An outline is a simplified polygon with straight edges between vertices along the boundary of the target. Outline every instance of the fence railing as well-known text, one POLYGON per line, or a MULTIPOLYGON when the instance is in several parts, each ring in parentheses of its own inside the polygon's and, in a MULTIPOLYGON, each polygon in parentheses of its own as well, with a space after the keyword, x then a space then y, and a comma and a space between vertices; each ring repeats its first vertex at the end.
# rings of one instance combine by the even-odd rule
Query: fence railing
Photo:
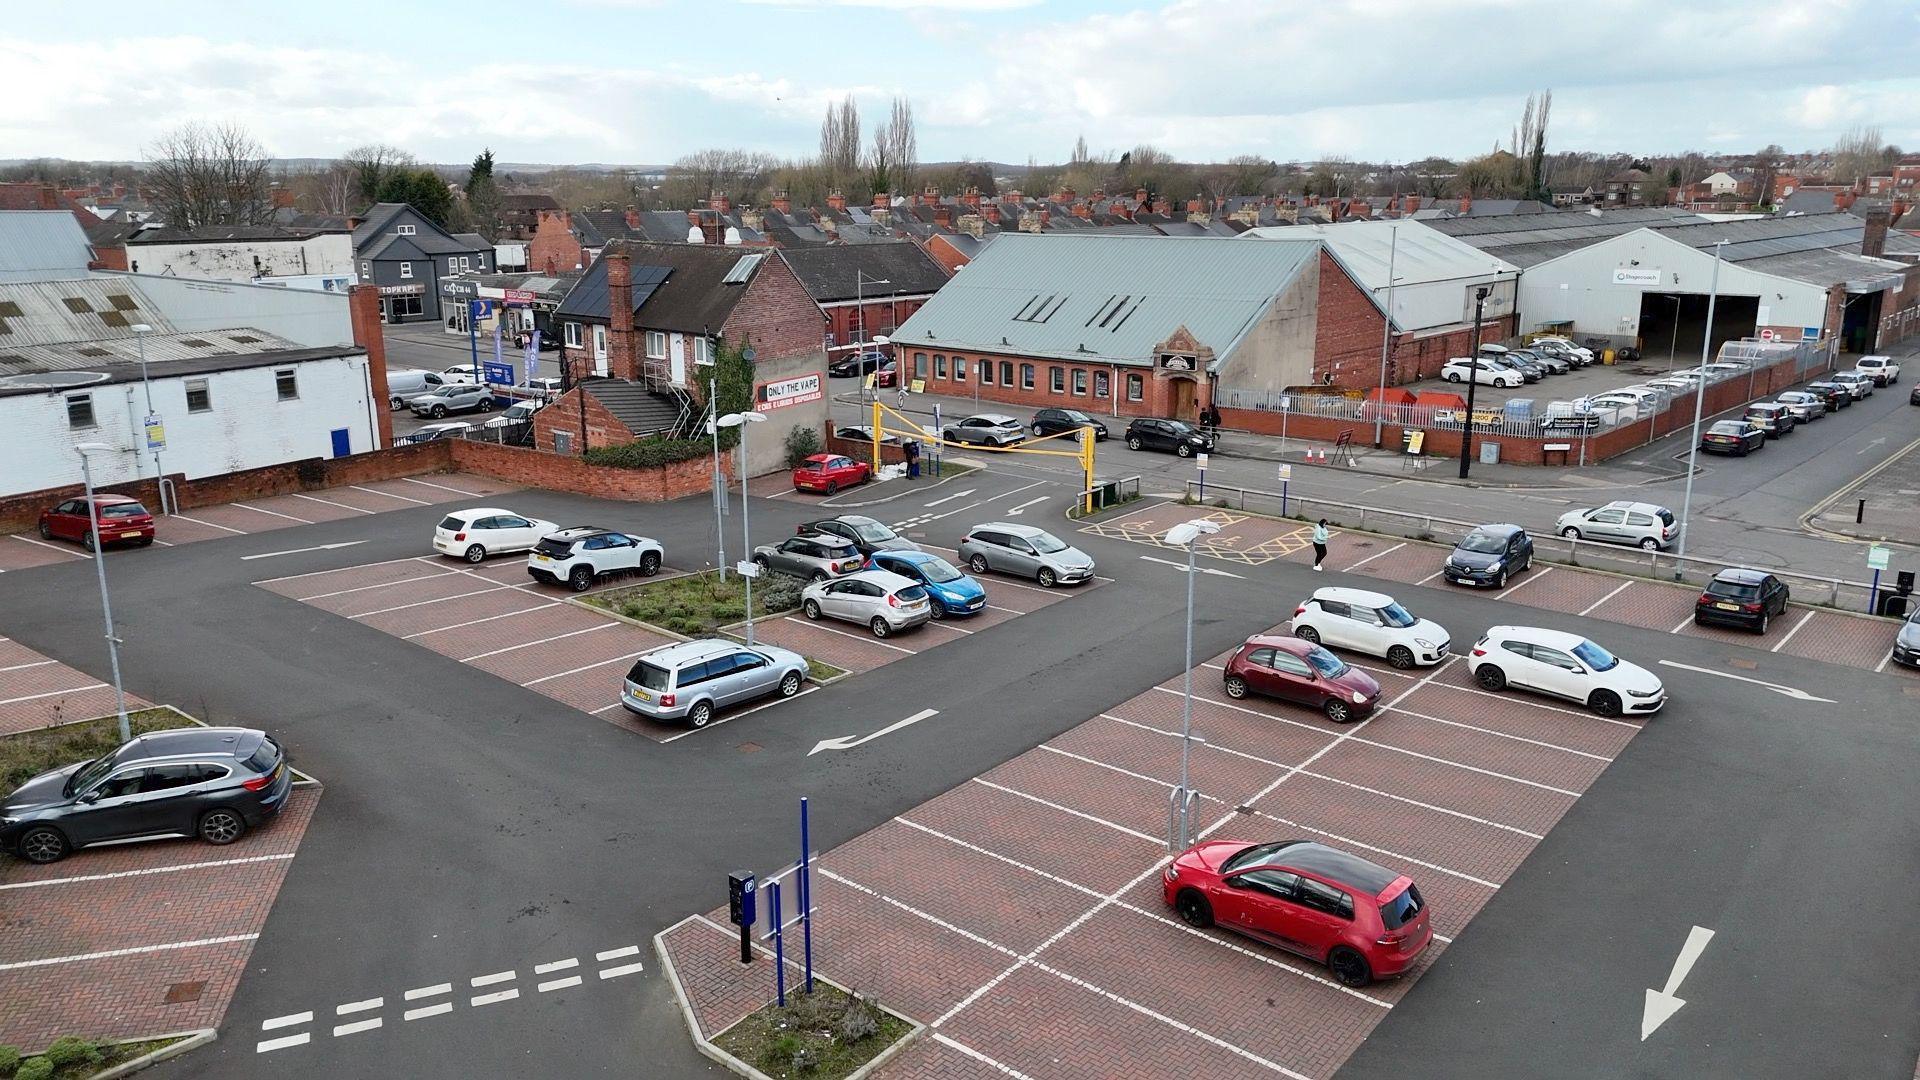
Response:
POLYGON ((1092 487, 1082 492, 1069 511, 1069 517, 1083 516, 1087 513, 1098 513, 1105 509, 1139 498, 1140 494, 1141 476, 1135 475, 1112 480, 1098 481, 1092 487), (1090 502, 1092 508, 1090 512, 1086 508, 1090 502))

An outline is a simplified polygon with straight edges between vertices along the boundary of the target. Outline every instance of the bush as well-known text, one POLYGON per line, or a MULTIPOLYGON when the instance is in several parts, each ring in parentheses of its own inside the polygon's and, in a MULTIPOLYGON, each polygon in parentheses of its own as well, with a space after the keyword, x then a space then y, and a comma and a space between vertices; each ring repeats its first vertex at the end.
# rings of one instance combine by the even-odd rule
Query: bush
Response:
POLYGON ((808 426, 800 426, 790 429, 785 440, 787 463, 789 468, 796 468, 812 455, 821 452, 823 443, 819 432, 808 426))
POLYGON ((20 1051, 16 1048, 8 1045, 0 1045, 0 1076, 11 1076, 17 1068, 21 1059, 20 1051))
POLYGON ((55 1065, 45 1057, 33 1057, 21 1063, 14 1075, 14 1080, 50 1080, 55 1071, 55 1065))
POLYGON ((43 1056, 57 1068, 63 1068, 76 1063, 96 1064, 102 1060, 104 1056, 99 1048, 93 1042, 74 1036, 65 1036, 54 1041, 44 1052, 43 1056))
MULTIPOLYGON (((583 460, 592 465, 634 469, 652 468, 712 455, 714 445, 708 440, 652 438, 617 446, 591 448, 583 456, 583 460)), ((726 447, 728 441, 723 432, 722 447, 726 447)))

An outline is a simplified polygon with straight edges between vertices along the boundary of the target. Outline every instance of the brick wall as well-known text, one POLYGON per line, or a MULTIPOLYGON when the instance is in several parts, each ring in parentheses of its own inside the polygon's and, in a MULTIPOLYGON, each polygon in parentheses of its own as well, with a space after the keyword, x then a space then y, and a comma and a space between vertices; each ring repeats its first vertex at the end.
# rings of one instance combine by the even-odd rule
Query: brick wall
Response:
MULTIPOLYGON (((825 452, 843 455, 858 461, 872 463, 873 447, 870 441, 839 438, 833 434, 838 425, 829 422, 823 425, 823 448, 825 452)), ((904 449, 900 445, 883 443, 880 447, 880 459, 883 465, 905 463, 904 449)), ((923 445, 923 462, 926 451, 923 445)))
MULTIPOLYGON (((865 332, 857 336, 869 341, 877 335, 890 335, 916 311, 926 303, 927 297, 917 296, 911 298, 891 300, 864 299, 859 306, 865 315, 865 332)), ((856 341, 854 313, 855 304, 821 308, 827 319, 827 331, 832 334, 835 344, 846 345, 856 341)))
POLYGON ((618 419, 594 396, 576 388, 565 393, 535 414, 533 423, 534 446, 542 451, 557 452, 554 433, 564 433, 570 436, 570 455, 578 455, 583 449, 625 444, 634 441, 632 431, 618 419), (581 439, 582 398, 584 404, 586 439, 581 439))
MULTIPOLYGON (((1097 417, 1165 416, 1173 400, 1166 379, 1156 379, 1147 367, 1076 363, 1008 354, 946 351, 895 343, 894 354, 910 379, 925 377, 929 393, 971 397, 978 388, 980 400, 1021 409, 1056 407, 1079 409, 1097 417), (1127 400, 1128 374, 1139 376, 1141 399, 1127 400), (978 382, 979 365, 993 364, 993 382, 978 382), (1033 388, 1025 388, 1022 377, 1023 365, 1033 368, 1033 388), (1053 392, 1052 370, 1060 370, 1063 391, 1053 392), (956 378, 956 359, 965 360, 966 378, 956 378), (1012 383, 1002 380, 1002 365, 1012 364, 1012 383), (1076 372, 1084 378, 1085 392, 1075 394, 1076 372), (1106 396, 1097 395, 1102 374, 1108 381, 1106 396), (937 357, 945 357, 945 376, 941 376, 937 357)), ((1195 399, 1205 401, 1204 383, 1195 399)))
POLYGON ((924 248, 929 257, 939 264, 950 277, 971 260, 948 242, 943 234, 935 234, 925 243, 924 248))
MULTIPOLYGON (((377 286, 359 283, 349 290, 349 313, 354 342, 367 352, 372 402, 386 402, 390 396, 388 383, 380 300, 377 286)), ((376 408, 378 446, 393 446, 392 418, 390 409, 376 408)))
MULTIPOLYGON (((589 465, 573 457, 563 457, 536 450, 470 440, 445 440, 455 469, 476 472, 513 483, 601 498, 631 501, 667 501, 711 490, 711 458, 701 457, 656 468, 634 469, 589 465)), ((732 451, 722 451, 722 470, 729 479, 733 476, 732 451)))
POLYGON ((538 214, 533 237, 528 246, 528 269, 534 272, 566 272, 578 267, 584 268, 587 262, 585 252, 571 230, 570 216, 566 210, 540 210, 538 214))
POLYGON ((1377 387, 1384 315, 1323 248, 1319 254, 1319 284, 1313 366, 1313 382, 1349 388, 1377 387))
POLYGON ((764 260, 720 330, 722 338, 734 345, 752 344, 758 358, 777 359, 822 352, 824 321, 821 311, 782 257, 776 255, 764 260))

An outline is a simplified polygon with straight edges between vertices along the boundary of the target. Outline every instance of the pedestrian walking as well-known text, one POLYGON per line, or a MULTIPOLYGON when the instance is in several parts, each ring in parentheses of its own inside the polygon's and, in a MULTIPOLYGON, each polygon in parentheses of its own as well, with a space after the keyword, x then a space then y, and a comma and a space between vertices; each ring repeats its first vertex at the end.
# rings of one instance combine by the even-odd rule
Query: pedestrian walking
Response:
POLYGON ((1314 550, 1313 570, 1317 572, 1323 572, 1323 563, 1327 553, 1327 547, 1330 536, 1326 519, 1322 517, 1313 528, 1312 537, 1312 543, 1314 550))

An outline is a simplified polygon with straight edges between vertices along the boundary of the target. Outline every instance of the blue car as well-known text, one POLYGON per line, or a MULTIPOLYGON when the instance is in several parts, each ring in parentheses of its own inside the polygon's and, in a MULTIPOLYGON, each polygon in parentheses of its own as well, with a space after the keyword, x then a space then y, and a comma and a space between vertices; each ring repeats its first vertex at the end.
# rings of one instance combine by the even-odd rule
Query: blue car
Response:
POLYGON ((985 609, 986 593, 979 583, 936 554, 920 551, 878 551, 867 560, 866 568, 888 571, 908 578, 923 585, 930 598, 932 619, 941 619, 951 616, 971 616, 985 609))

